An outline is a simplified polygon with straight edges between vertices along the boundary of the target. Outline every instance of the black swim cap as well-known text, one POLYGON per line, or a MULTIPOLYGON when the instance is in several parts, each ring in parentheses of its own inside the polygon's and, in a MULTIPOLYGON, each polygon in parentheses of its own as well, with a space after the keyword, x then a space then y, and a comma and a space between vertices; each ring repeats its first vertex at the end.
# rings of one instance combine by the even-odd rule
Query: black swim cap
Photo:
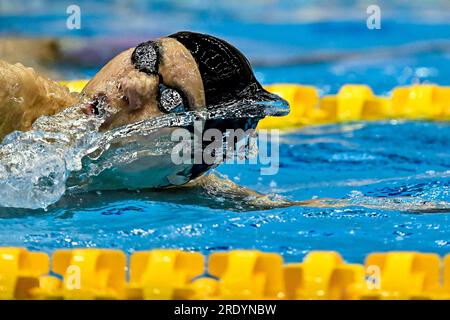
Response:
POLYGON ((233 46, 225 41, 209 35, 185 31, 170 35, 169 37, 176 39, 188 49, 196 61, 201 75, 205 92, 206 103, 207 107, 220 104, 225 102, 232 101, 244 96, 249 89, 253 89, 257 90, 262 88, 256 79, 254 75, 249 62, 243 54, 233 46))

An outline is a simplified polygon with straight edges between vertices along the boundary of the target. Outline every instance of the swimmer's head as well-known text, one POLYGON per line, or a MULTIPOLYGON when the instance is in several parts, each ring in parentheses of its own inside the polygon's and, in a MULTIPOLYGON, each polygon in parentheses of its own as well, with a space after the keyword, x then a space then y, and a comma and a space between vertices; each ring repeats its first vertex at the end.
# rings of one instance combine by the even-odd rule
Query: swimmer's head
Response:
MULTIPOLYGON (((286 104, 281 98, 265 91, 256 79, 248 61, 241 52, 227 42, 212 36, 190 32, 180 32, 169 36, 142 43, 121 53, 104 66, 82 91, 88 96, 105 101, 118 111, 102 125, 105 130, 166 114, 205 109, 210 110, 218 109, 222 106, 243 100, 262 101, 286 104)), ((246 119, 237 120, 223 119, 220 124, 231 128, 239 127, 246 119)), ((95 103, 87 111, 94 114, 100 113, 95 103)), ((251 126, 256 126, 259 119, 255 117, 255 123, 251 126)))
MULTIPOLYGON (((169 114, 193 111, 205 111, 222 115, 205 121, 204 130, 211 128, 219 129, 222 133, 232 129, 254 129, 260 119, 267 115, 285 115, 289 109, 286 101, 264 90, 254 75, 249 62, 241 52, 227 42, 212 36, 189 32, 180 32, 175 34, 152 41, 145 42, 121 53, 109 62, 88 84, 83 91, 89 97, 93 97, 94 102, 89 105, 87 112, 94 115, 101 114, 95 99, 103 101, 116 111, 105 120, 102 129, 107 130, 144 120, 157 118, 169 114)), ((182 184, 206 172, 212 165, 204 163, 197 164, 181 169, 176 167, 166 175, 177 179, 168 179, 167 185, 182 184)), ((135 163, 132 169, 140 174, 155 164, 155 160, 140 158, 141 167, 137 171, 135 163)), ((170 170, 168 161, 161 161, 165 170, 170 170)), ((193 131, 192 125, 185 128, 193 131)), ((163 170, 157 171, 166 176, 163 170)), ((117 179, 116 171, 113 179, 117 179)))

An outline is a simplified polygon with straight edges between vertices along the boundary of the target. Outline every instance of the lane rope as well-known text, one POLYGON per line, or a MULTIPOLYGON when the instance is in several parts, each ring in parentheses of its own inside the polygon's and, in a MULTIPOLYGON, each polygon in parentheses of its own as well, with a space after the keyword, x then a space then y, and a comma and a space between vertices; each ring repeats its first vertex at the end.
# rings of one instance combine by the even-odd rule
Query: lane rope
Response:
POLYGON ((347 264, 336 251, 312 251, 299 263, 284 264, 281 255, 253 250, 235 250, 210 254, 205 269, 205 257, 197 252, 167 249, 134 252, 127 263, 127 255, 120 250, 87 248, 56 250, 50 258, 46 253, 29 251, 23 248, 0 247, 0 299, 7 299, 450 299, 450 254, 442 259, 438 254, 414 252, 393 252, 373 253, 367 256, 364 264, 347 264))

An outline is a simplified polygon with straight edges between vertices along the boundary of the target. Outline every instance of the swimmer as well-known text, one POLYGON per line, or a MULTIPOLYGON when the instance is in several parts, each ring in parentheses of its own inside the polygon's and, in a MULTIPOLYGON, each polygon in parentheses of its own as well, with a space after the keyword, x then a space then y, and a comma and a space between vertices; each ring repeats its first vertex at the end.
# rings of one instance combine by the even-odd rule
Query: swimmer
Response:
MULTIPOLYGON (((274 112, 270 115, 286 115, 289 109, 287 102, 281 98, 264 90, 253 74, 250 64, 243 54, 227 42, 212 36, 190 32, 180 32, 169 36, 142 43, 119 54, 104 66, 85 87, 80 95, 73 94, 57 83, 38 74, 32 69, 19 64, 12 65, 6 62, 0 62, 0 140, 13 131, 25 132, 33 128, 37 120, 44 116, 65 117, 67 109, 76 104, 81 105, 78 116, 102 118, 101 131, 109 131, 128 125, 173 114, 194 111, 221 112, 224 106, 237 105, 249 105, 256 102, 265 102, 248 110, 250 115, 234 115, 205 121, 205 128, 216 128, 224 133, 228 129, 256 129, 257 122, 266 115, 258 110, 273 107, 274 112)), ((110 189, 135 189, 161 187, 181 186, 201 176, 214 165, 203 163, 177 166, 170 163, 170 157, 166 157, 162 160, 151 156, 142 156, 133 164, 115 169, 113 175, 92 182, 87 190, 110 189), (130 178, 133 174, 137 175, 137 179, 130 178)), ((163 127, 160 132, 176 129, 163 127)))
MULTIPOLYGON (((29 131, 41 116, 65 116, 64 111, 76 104, 82 105, 78 117, 102 117, 101 131, 110 131, 131 124, 189 111, 220 111, 224 105, 245 104, 249 101, 263 102, 266 107, 275 106, 272 116, 285 115, 288 111, 288 105, 283 99, 264 90, 255 77, 248 61, 236 48, 224 41, 212 36, 190 32, 180 32, 169 36, 142 43, 119 54, 103 67, 86 86, 80 95, 70 93, 66 88, 20 64, 13 65, 0 61, 0 139, 14 131, 29 131)), ((290 201, 261 194, 213 174, 205 174, 214 166, 204 163, 178 167, 170 162, 170 157, 158 159, 151 155, 141 155, 137 161, 123 167, 115 168, 105 176, 100 175, 97 181, 90 181, 86 190, 147 189, 139 196, 183 203, 197 201, 193 194, 201 194, 211 208, 217 205, 244 211, 294 206, 332 207, 353 205, 344 199, 318 199, 303 201, 290 201), (219 197, 227 201, 213 201, 219 197), (163 187, 162 192, 153 190, 163 187)), ((249 114, 249 116, 229 117, 206 121, 205 128, 218 128, 223 132, 227 129, 254 129, 260 119, 264 117, 263 113, 249 114)), ((56 206, 69 206, 72 201, 79 202, 78 196, 66 195, 56 206)), ((425 205, 424 210, 448 210, 446 204, 437 205, 433 203, 425 205)), ((95 204, 100 199, 91 193, 85 193, 82 198, 95 204)), ((368 201, 357 205, 381 208, 368 201)), ((133 196, 129 191, 116 194, 122 196, 133 196)))

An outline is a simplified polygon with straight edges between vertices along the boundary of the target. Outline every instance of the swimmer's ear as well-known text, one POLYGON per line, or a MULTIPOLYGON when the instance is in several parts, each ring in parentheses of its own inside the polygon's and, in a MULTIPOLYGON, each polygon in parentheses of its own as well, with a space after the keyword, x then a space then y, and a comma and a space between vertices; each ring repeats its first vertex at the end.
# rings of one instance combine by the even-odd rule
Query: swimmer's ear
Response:
POLYGON ((159 59, 160 55, 158 45, 153 41, 148 41, 138 45, 133 52, 131 58, 132 63, 137 70, 144 72, 148 74, 158 74, 159 59))

